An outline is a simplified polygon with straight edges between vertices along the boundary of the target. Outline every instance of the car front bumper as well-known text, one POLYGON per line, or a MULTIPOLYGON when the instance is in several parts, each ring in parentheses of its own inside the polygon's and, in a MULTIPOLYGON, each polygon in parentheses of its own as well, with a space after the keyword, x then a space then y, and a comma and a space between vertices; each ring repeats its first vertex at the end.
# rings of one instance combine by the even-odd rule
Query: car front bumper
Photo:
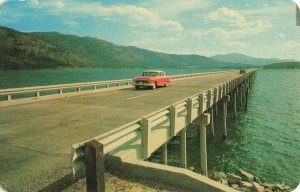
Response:
POLYGON ((156 84, 152 83, 154 84, 146 83, 137 83, 133 82, 132 85, 135 86, 148 87, 152 87, 156 84))

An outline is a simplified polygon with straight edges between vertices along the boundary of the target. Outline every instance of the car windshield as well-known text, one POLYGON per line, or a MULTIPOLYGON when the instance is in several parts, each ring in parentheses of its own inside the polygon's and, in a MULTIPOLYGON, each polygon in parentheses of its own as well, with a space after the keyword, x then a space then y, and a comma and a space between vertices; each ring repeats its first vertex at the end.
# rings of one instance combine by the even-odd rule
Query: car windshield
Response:
POLYGON ((158 76, 158 72, 143 72, 143 76, 158 76))

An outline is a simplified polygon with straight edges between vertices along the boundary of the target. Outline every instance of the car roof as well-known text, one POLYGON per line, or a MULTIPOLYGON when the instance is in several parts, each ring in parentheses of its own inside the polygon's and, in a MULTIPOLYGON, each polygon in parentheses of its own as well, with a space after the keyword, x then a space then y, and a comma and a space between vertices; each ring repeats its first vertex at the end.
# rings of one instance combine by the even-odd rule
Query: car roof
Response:
POLYGON ((163 72, 165 71, 157 70, 147 70, 145 71, 143 72, 163 72))

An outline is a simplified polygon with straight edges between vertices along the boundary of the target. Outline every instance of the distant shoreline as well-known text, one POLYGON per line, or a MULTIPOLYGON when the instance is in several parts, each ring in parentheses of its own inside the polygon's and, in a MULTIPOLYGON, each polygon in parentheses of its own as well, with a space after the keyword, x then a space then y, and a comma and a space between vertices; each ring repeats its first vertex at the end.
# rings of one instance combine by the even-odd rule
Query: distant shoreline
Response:
POLYGON ((300 62, 285 62, 281 63, 275 63, 268 65, 266 65, 262 68, 265 69, 300 69, 300 62))

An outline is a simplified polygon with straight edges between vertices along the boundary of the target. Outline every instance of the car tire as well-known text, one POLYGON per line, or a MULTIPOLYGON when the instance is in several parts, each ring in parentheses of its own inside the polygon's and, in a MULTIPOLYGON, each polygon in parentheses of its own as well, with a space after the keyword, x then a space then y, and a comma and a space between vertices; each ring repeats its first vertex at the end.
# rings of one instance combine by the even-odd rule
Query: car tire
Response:
POLYGON ((140 88, 141 87, 136 85, 135 87, 137 90, 140 89, 140 88))
POLYGON ((154 90, 157 88, 157 84, 155 83, 152 87, 153 91, 154 90))
POLYGON ((167 82, 164 86, 164 87, 168 87, 168 83, 167 82))

